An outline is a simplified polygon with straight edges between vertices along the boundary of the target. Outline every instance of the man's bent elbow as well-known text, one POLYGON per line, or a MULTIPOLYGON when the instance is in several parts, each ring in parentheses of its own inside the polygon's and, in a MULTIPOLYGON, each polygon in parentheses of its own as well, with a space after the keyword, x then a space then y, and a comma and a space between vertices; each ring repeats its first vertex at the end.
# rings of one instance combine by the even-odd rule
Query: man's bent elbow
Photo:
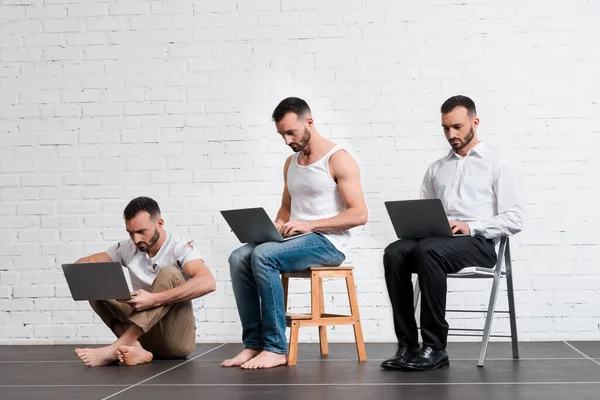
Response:
POLYGON ((216 279, 215 281, 214 277, 211 277, 208 283, 207 290, 207 294, 216 291, 216 279))
POLYGON ((365 208, 365 210, 360 212, 357 217, 357 226, 361 226, 366 224, 368 220, 368 212, 365 208))

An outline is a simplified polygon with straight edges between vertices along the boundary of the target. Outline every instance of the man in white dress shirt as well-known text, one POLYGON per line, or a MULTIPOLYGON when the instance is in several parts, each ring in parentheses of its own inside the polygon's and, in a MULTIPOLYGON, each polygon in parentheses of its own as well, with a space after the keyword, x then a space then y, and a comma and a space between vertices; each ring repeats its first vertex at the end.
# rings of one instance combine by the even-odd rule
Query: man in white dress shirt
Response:
POLYGON ((117 338, 113 345, 97 348, 76 348, 75 352, 85 365, 92 367, 122 362, 129 366, 150 362, 155 355, 164 358, 184 358, 195 349, 196 331, 194 315, 191 300, 215 290, 215 281, 210 271, 201 259, 200 253, 192 241, 166 232, 163 228, 164 223, 157 202, 148 197, 138 197, 130 202, 124 210, 125 226, 130 238, 116 243, 106 251, 79 259, 77 263, 117 261, 129 270, 135 297, 130 300, 100 300, 90 301, 90 305, 117 338))
POLYGON ((382 363, 382 368, 418 371, 431 370, 449 365, 446 349, 448 324, 445 318, 447 275, 471 266, 493 268, 496 262, 495 243, 499 237, 516 234, 522 229, 523 215, 515 176, 506 161, 500 159, 478 139, 476 133, 479 123, 474 102, 466 96, 455 96, 448 99, 441 107, 441 117, 444 133, 452 148, 448 154, 430 165, 423 179, 421 197, 427 199, 437 198, 442 201, 453 232, 471 235, 458 237, 435 237, 418 240, 399 240, 387 246, 383 257, 386 283, 393 310, 395 332, 398 340, 398 349, 396 355, 382 363), (417 273, 422 294, 421 309, 421 331, 424 346, 419 348, 413 301, 412 273, 417 273))

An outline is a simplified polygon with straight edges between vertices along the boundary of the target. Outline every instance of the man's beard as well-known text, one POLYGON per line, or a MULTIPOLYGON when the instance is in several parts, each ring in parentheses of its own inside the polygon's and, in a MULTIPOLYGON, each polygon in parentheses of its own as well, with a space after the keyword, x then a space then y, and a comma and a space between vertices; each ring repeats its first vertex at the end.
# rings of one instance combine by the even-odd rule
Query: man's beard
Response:
POLYGON ((160 237, 160 233, 158 229, 156 229, 149 243, 147 243, 143 241, 141 241, 135 244, 138 250, 143 252, 147 252, 156 244, 160 237))
POLYGON ((469 144, 473 139, 475 135, 475 133, 473 127, 471 127, 469 132, 465 138, 464 139, 456 138, 453 139, 449 141, 452 147, 455 151, 460 150, 469 144))
POLYGON ((299 152, 303 150, 307 145, 311 138, 311 134, 309 130, 305 128, 303 137, 302 138, 299 143, 294 143, 290 144, 290 146, 295 153, 299 152))

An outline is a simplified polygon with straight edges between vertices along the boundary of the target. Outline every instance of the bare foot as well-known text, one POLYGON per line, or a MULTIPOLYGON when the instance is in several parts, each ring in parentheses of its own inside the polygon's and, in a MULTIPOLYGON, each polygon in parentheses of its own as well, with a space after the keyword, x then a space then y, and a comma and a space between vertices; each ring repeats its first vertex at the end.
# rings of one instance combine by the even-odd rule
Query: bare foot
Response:
POLYGON ((257 356, 262 350, 243 349, 238 355, 233 358, 225 360, 221 365, 223 367, 227 367, 240 366, 246 362, 257 356))
POLYGON ((241 368, 246 369, 258 369, 271 368, 287 364, 287 359, 286 355, 263 351, 257 356, 241 365, 241 368))
POLYGON ((76 354, 83 362, 87 366, 91 367, 102 366, 117 362, 118 364, 117 352, 117 348, 113 345, 97 348, 77 348, 74 350, 76 354))
POLYGON ((128 366, 138 365, 151 362, 153 358, 153 354, 143 348, 139 342, 135 342, 137 343, 132 346, 120 346, 117 353, 119 360, 128 366))

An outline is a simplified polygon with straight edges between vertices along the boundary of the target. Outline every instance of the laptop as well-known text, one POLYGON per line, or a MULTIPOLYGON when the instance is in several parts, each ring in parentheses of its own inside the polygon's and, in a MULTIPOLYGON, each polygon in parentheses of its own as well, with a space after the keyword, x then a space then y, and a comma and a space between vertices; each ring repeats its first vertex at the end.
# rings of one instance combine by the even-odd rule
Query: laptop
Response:
POLYGON ((96 263, 62 264, 63 271, 73 298, 73 300, 100 300, 115 299, 124 300, 132 298, 121 264, 117 262, 98 262, 96 263))
POLYGON ((470 236, 470 234, 453 234, 446 214, 440 199, 421 199, 419 200, 389 201, 384 203, 398 238, 413 239, 421 239, 429 237, 451 237, 470 236))
POLYGON ((253 208, 229 210, 224 210, 220 211, 222 215, 238 239, 242 243, 254 243, 277 242, 282 242, 307 235, 308 233, 301 234, 297 233, 285 238, 280 233, 263 208, 253 208))

